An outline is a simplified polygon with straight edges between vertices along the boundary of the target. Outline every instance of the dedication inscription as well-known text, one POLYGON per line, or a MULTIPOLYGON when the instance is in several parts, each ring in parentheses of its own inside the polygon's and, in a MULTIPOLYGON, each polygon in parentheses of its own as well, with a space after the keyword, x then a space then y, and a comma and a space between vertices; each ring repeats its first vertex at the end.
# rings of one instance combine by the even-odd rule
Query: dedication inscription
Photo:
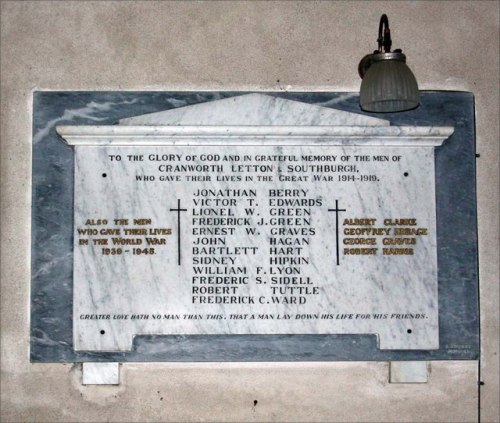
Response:
POLYGON ((58 132, 75 150, 73 305, 75 350, 104 351, 130 351, 135 334, 377 334, 380 349, 437 349, 439 345, 438 317, 434 149, 452 133, 452 128, 410 127, 390 127, 386 121, 363 117, 314 106, 307 106, 307 119, 292 127, 287 120, 303 103, 274 99, 261 95, 250 95, 212 103, 210 116, 202 121, 203 110, 196 110, 199 124, 194 126, 189 114, 195 106, 127 120, 116 126, 90 127, 58 127, 58 132), (222 127, 226 115, 237 116, 256 108, 264 101, 268 113, 283 113, 282 122, 276 115, 271 126, 264 119, 243 117, 222 127))

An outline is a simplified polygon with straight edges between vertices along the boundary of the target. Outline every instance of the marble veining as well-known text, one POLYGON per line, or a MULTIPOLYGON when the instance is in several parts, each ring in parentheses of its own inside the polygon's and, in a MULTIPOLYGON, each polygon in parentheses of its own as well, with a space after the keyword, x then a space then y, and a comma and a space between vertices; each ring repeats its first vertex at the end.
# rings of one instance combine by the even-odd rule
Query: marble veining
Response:
POLYGON ((120 363, 91 363, 87 362, 82 364, 82 385, 120 385, 120 363))
MULTIPOLYGON (((439 349, 382 350, 375 329, 344 335, 325 333, 313 335, 294 334, 254 335, 169 335, 145 334, 135 337, 131 352, 75 351, 72 326, 73 259, 74 217, 73 202, 74 150, 92 149, 96 138, 83 135, 70 147, 61 142, 55 131, 55 125, 73 126, 90 125, 108 126, 132 116, 131 120, 141 119, 139 113, 161 113, 162 120, 149 123, 137 121, 130 126, 147 126, 176 125, 174 121, 169 122, 164 116, 180 106, 199 105, 237 96, 241 93, 215 93, 51 92, 39 92, 34 94, 33 157, 33 210, 31 360, 40 362, 97 361, 206 361, 229 360, 233 361, 332 360, 392 360, 477 359, 477 275, 475 241, 474 151, 473 100, 469 93, 422 93, 422 106, 415 110, 402 114, 385 114, 384 119, 395 127, 444 127, 456 127, 450 139, 435 150, 436 214, 437 273, 439 313, 439 349)), ((379 119, 359 112, 356 95, 352 93, 264 93, 268 96, 306 104, 338 108, 348 113, 379 119)), ((344 123, 343 126, 373 126, 366 122, 344 123)), ((115 138, 115 143, 105 148, 128 148, 115 138)), ((186 127, 201 123, 186 120, 178 125, 186 127)), ((155 144, 154 137, 144 141, 144 146, 155 144)), ((244 144, 249 148, 250 137, 246 136, 244 144)), ((191 147, 202 145, 197 138, 191 147)), ((342 150, 357 146, 338 146, 342 150)), ((242 125, 242 120, 228 126, 242 125)), ((410 150, 417 145, 409 142, 410 150)), ((418 147, 428 151, 434 148, 418 147)), ((185 142, 181 136, 177 142, 185 142)), ((338 137, 329 144, 338 142, 338 137)))
POLYGON ((122 119, 119 121, 120 125, 166 125, 189 126, 218 125, 291 126, 312 126, 333 125, 338 126, 342 125, 355 126, 386 126, 390 124, 387 120, 325 107, 300 102, 260 93, 253 93, 249 94, 238 95, 227 98, 174 109, 122 119))
POLYGON ((392 148, 386 152, 371 148, 330 148, 305 146, 283 149, 276 147, 237 147, 193 147, 188 150, 180 147, 76 147, 74 276, 74 310, 75 348, 79 350, 129 350, 136 334, 229 334, 376 333, 382 349, 432 349, 438 347, 437 279, 433 148, 392 148), (335 262, 335 214, 328 211, 336 206, 336 200, 345 211, 341 218, 368 218, 377 220, 368 226, 340 226, 340 240, 374 240, 374 236, 344 236, 343 230, 386 231, 388 239, 402 238, 394 235, 394 228, 383 223, 388 218, 414 218, 417 226, 426 228, 426 235, 412 239, 417 243, 411 256, 382 256, 383 236, 377 236, 378 256, 344 256, 345 244, 340 245, 341 264, 335 262), (192 287, 204 289, 207 285, 195 282, 215 272, 221 280, 226 270, 242 269, 235 278, 248 280, 246 285, 236 285, 235 295, 254 298, 255 303, 233 305, 199 304, 204 295, 193 295, 192 287), (267 285, 258 285, 256 281, 264 272, 278 274, 290 270, 319 289, 318 295, 294 296, 308 301, 304 304, 267 304, 275 299, 267 285), (146 228, 170 228, 173 235, 163 237, 167 245, 156 246, 154 256, 133 256, 134 246, 115 244, 114 239, 141 240, 140 248, 150 247, 146 236, 127 236, 124 229, 140 227, 129 223, 127 227, 113 221, 119 218, 153 220, 146 228), (336 157, 377 156, 384 153, 400 157, 396 163, 370 162, 353 164, 346 173, 310 170, 297 172, 289 169, 326 166, 319 161, 301 161, 304 156, 336 157), (202 211, 222 213, 239 222, 221 226, 235 230, 230 236, 195 237, 194 231, 213 226, 198 224, 202 211), (243 157, 277 156, 281 154, 291 159, 282 166, 236 161, 214 164, 201 160, 189 161, 186 156, 197 157, 223 155, 243 157), (271 257, 307 258, 308 264, 269 266, 271 239, 289 241, 279 250, 294 250, 271 257), (153 158, 169 156, 175 164, 153 161, 110 164, 109 156, 127 157, 135 154, 153 158), (177 214, 168 211, 176 208, 178 199, 186 210, 182 217, 182 264, 177 266, 177 214), (224 315, 222 320, 151 319, 152 315, 196 315, 224 315), (251 173, 233 170, 239 166, 258 166, 259 174, 272 178, 272 182, 244 181, 251 173), (121 232, 113 237, 79 235, 80 231, 91 228, 102 229, 121 232), (107 247, 124 249, 121 255, 102 255, 102 244, 92 245, 93 239, 108 239, 107 247), (304 236, 273 236, 283 225, 306 230, 304 236), (224 266, 193 265, 195 257, 227 260, 224 266), (218 248, 199 243, 223 241, 222 252, 194 254, 194 250, 218 248), (208 198, 212 206, 216 199, 229 206, 202 207, 196 203, 208 198), (198 170, 161 172, 158 167, 179 166, 198 170), (212 175, 209 181, 188 181, 190 175, 212 175), (276 222, 279 210, 293 215, 283 223, 276 222), (278 202, 269 195, 279 189, 287 201, 278 202), (255 315, 255 319, 231 320, 231 314, 255 315), (379 182, 361 181, 359 175, 376 176, 379 182), (322 314, 345 316, 341 320, 321 319, 322 314), (155 181, 136 180, 139 175, 155 176, 155 181), (95 314, 111 316, 105 320, 85 318, 95 314), (130 320, 130 315, 148 315, 147 320, 130 320), (356 177, 353 181, 339 182, 339 175, 356 177), (176 175, 180 180, 166 182, 162 177, 176 175), (307 205, 303 207, 275 206, 283 203, 307 205), (390 318, 408 313, 422 317, 390 318), (297 175, 306 180, 289 182, 290 177, 297 175), (295 214, 307 213, 309 224, 295 214), (234 248, 249 248, 243 253, 233 253, 234 248), (79 245, 81 239, 89 239, 91 245, 79 245), (194 269, 205 269, 200 277, 194 269), (109 224, 94 223, 105 218, 109 224), (266 304, 258 303, 264 295, 266 304), (250 208, 252 203, 259 203, 258 207, 250 208), (312 316, 299 319, 299 315, 312 316), (388 315, 379 319, 375 315, 388 315))
POLYGON ((284 100, 276 100, 262 94, 243 96, 124 121, 135 126, 57 127, 58 133, 75 148, 74 341, 76 350, 130 351, 134 335, 245 334, 376 334, 381 349, 435 349, 439 348, 433 147, 440 145, 454 130, 450 127, 393 127, 380 120, 366 120, 371 126, 349 126, 367 119, 362 116, 284 100), (181 216, 165 212, 167 206, 174 210, 176 200, 186 215, 182 233, 178 233, 177 247, 172 237, 160 238, 165 245, 152 248, 148 236, 132 237, 119 219, 133 221, 142 217, 156 231, 166 227, 175 236, 181 216), (199 237, 196 232, 207 229, 195 215, 208 212, 232 217, 231 236, 199 237), (408 218, 422 229, 424 236, 401 238, 386 220, 408 218), (329 213, 341 203, 344 221, 360 219, 367 222, 350 226, 333 222, 329 213), (290 226, 305 230, 311 237, 276 236, 277 227, 290 226), (272 242, 283 242, 279 252, 292 262, 275 267, 272 242), (295 207, 270 207, 279 203, 269 197, 280 191, 295 207), (206 126, 176 126, 171 123, 191 122, 191 107, 206 126), (211 280, 239 280, 240 286, 205 285, 211 280), (202 197, 208 197, 206 206, 226 200, 226 208, 197 207, 202 197), (301 118, 295 126, 281 126, 284 122, 299 109, 301 118), (137 249, 119 242, 135 242, 151 255, 136 257, 137 249), (392 248, 396 253, 386 253, 398 241, 418 244, 413 248, 392 248), (290 218, 274 224, 278 212, 309 217, 290 218), (235 301, 239 304, 205 304, 216 297, 235 301), (103 225, 115 238, 95 237, 103 225), (200 257, 223 265, 196 266, 200 257), (203 241, 225 246, 221 247, 194 246, 203 241), (164 119, 164 126, 136 126, 140 123, 159 123, 164 119), (244 249, 245 257, 230 257, 237 249, 244 249), (284 163, 262 163, 278 156, 284 163), (269 116, 275 116, 277 125, 267 125, 269 116), (240 273, 239 277, 223 277, 229 271, 240 273), (255 110, 264 103, 266 114, 255 110), (231 126, 216 125, 229 119, 231 126), (263 276, 279 272, 283 277, 263 276), (259 201, 260 208, 247 209, 259 201), (288 286, 292 282, 311 286, 288 286), (315 121, 329 125, 311 126, 315 121), (182 265, 175 260, 182 253, 182 265), (297 207, 306 203, 317 207, 297 207), (253 214, 270 217, 257 219, 253 214), (198 250, 207 252, 198 257, 198 250))
POLYGON ((58 126, 57 131, 69 145, 101 146, 105 145, 130 146, 169 145, 183 146, 198 145, 250 145, 263 146, 275 144, 282 146, 302 145, 306 142, 327 146, 343 145, 348 146, 374 146, 379 145, 403 147, 432 146, 438 146, 453 133, 453 127, 386 127, 334 126, 240 126, 236 125, 228 126, 170 126, 128 126, 124 127, 116 126, 58 126))

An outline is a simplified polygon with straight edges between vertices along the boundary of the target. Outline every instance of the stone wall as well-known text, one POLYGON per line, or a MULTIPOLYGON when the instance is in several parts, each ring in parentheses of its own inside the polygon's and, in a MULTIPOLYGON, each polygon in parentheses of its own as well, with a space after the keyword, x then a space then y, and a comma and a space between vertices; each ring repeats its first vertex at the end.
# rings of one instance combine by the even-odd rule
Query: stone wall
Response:
POLYGON ((499 28, 499 3, 490 1, 401 2, 181 2, 1 1, 1 208, 2 240, 1 307, 2 421, 367 421, 476 421, 478 416, 478 368, 481 373, 481 421, 499 422, 498 392, 498 276, 499 28), (379 15, 389 15, 394 48, 402 47, 422 90, 465 90, 476 94, 478 169, 478 192, 482 354, 480 366, 475 361, 433 362, 429 384, 388 385, 388 362, 317 363, 123 364, 121 386, 82 386, 80 365, 29 363, 31 143, 32 91, 37 90, 220 90, 359 91, 357 64, 363 55, 375 49, 379 15))

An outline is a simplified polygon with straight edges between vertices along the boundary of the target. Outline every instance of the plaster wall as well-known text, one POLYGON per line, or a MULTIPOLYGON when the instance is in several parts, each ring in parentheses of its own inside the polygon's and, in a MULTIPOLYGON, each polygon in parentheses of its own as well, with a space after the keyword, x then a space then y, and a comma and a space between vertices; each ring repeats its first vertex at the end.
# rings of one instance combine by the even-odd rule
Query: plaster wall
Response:
POLYGON ((362 422, 387 421, 477 422, 479 407, 482 422, 499 422, 498 348, 499 322, 498 252, 499 64, 499 3, 494 1, 277 2, 29 1, 1 1, 1 368, 1 421, 349 421, 362 422), (79 365, 29 363, 30 210, 31 185, 31 102, 33 90, 268 90, 359 91, 358 60, 375 48, 379 16, 385 12, 389 15, 394 45, 403 49, 422 89, 465 90, 476 94, 478 169, 478 190, 482 361, 433 362, 429 384, 388 385, 388 363, 294 363, 126 364, 121 367, 122 385, 115 387, 82 386, 79 365), (484 381, 479 398, 478 379, 484 381))

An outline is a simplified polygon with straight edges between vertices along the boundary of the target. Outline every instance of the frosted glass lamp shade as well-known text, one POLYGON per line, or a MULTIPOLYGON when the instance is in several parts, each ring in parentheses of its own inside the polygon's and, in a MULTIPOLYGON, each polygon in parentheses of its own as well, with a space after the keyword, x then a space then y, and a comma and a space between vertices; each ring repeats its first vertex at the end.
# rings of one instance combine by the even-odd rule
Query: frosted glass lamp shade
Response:
POLYGON ((364 74, 360 90, 360 106, 364 111, 375 112, 395 112, 413 109, 419 105, 420 96, 416 79, 411 71, 403 60, 384 59, 383 56, 389 56, 389 54, 374 54, 369 67, 364 74))

